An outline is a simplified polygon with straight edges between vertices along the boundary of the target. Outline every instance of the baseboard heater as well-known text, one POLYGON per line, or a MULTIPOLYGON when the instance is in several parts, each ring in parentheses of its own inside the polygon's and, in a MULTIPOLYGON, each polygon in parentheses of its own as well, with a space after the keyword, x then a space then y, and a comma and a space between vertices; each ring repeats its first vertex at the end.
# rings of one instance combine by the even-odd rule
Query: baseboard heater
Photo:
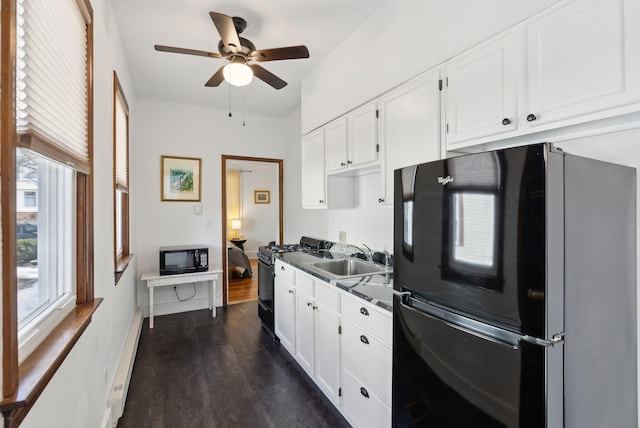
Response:
POLYGON ((115 376, 110 395, 109 394, 108 405, 111 409, 111 419, 114 427, 116 427, 119 419, 122 415, 124 411, 127 393, 136 355, 143 319, 142 312, 139 308, 134 314, 132 321, 124 347, 115 376))

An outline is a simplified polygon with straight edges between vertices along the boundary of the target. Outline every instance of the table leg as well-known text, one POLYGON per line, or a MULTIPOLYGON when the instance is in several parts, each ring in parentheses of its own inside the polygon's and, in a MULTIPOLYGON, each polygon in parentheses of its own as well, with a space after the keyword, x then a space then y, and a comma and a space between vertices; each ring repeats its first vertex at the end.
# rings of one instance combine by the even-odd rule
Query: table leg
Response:
POLYGON ((149 320, 149 326, 151 330, 154 326, 154 288, 150 286, 149 291, 149 309, 150 313, 149 320))
POLYGON ((212 317, 215 318, 216 316, 216 307, 215 303, 216 293, 216 280, 211 280, 211 301, 212 317))

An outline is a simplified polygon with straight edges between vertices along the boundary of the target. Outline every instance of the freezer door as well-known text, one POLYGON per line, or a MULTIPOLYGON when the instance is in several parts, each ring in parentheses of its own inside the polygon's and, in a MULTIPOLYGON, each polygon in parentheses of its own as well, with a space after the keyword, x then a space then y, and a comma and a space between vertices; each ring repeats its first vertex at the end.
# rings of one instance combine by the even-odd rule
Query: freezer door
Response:
POLYGON ((394 245, 394 286, 397 290, 408 289, 422 297, 514 331, 545 338, 545 216, 546 159, 550 148, 544 144, 463 156, 395 170, 394 245))
POLYGON ((497 427, 529 427, 562 426, 562 389, 555 389, 555 396, 548 394, 547 388, 555 388, 554 382, 561 384, 562 379, 547 379, 545 361, 551 351, 559 356, 556 361, 562 362, 562 343, 550 348, 524 342, 514 346, 474 335, 433 316, 428 315, 403 305, 394 297, 394 308, 392 414, 394 427, 436 427, 440 428, 497 427), (547 400, 560 409, 547 411, 547 400))

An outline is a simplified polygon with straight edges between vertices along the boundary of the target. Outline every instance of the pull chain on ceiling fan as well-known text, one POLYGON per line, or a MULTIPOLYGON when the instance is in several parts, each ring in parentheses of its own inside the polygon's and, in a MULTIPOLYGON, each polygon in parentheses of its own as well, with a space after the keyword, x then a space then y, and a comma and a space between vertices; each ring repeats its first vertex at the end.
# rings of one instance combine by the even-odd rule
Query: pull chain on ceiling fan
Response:
POLYGON ((306 46, 302 45, 268 49, 256 50, 255 45, 249 40, 239 36, 244 30, 247 24, 244 19, 237 17, 232 17, 216 12, 209 12, 210 16, 221 37, 218 48, 219 53, 160 45, 155 45, 155 49, 158 51, 225 59, 229 61, 227 65, 220 67, 204 85, 210 87, 218 87, 224 79, 233 86, 244 86, 250 84, 254 76, 268 84, 276 89, 282 89, 287 83, 260 65, 250 61, 262 62, 305 58, 309 58, 309 52, 306 46))

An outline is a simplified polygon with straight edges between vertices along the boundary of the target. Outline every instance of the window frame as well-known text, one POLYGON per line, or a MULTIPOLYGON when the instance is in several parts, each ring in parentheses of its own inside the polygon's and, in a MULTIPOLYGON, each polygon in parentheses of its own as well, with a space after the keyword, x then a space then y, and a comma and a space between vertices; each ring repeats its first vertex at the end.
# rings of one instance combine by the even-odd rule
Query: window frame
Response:
POLYGON ((16 241, 16 147, 24 145, 24 141, 19 142, 16 130, 16 24, 16 0, 1 0, 0 57, 1 76, 0 81, 0 91, 3 95, 0 101, 0 167, 3 173, 0 177, 1 195, 2 265, 2 319, 3 323, 2 376, 2 399, 0 407, 5 419, 5 426, 13 427, 19 425, 89 324, 93 314, 103 299, 94 297, 94 225, 93 146, 94 133, 93 82, 93 10, 89 0, 77 0, 88 11, 87 34, 87 132, 89 163, 89 172, 76 172, 76 306, 52 331, 47 337, 22 363, 18 364, 16 241))
POLYGON ((114 192, 113 204, 114 208, 114 276, 116 286, 127 267, 133 255, 130 251, 130 218, 129 185, 129 106, 123 90, 115 70, 113 72, 113 160, 114 176, 113 180, 114 192), (118 97, 121 98, 125 112, 126 118, 126 162, 126 186, 119 185, 117 177, 118 157, 117 109, 118 97), (118 236, 120 232, 121 242, 121 249, 117 246, 118 236), (120 204, 117 203, 118 193, 120 189, 120 204), (117 219, 119 214, 121 220, 119 225, 117 219), (121 212, 117 212, 119 206, 121 212))

